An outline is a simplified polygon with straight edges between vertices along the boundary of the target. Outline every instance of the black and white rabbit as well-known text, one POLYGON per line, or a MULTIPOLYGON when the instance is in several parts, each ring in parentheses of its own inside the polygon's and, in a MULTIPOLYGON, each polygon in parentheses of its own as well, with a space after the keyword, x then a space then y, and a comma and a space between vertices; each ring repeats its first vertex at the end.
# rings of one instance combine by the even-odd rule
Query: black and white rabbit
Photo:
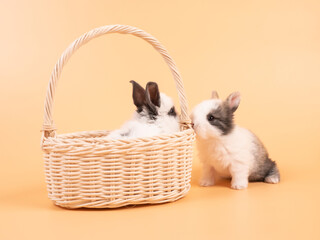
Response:
POLYGON ((137 109, 134 113, 132 119, 128 121, 118 130, 111 131, 107 137, 109 139, 121 139, 125 138, 148 137, 164 134, 167 134, 179 131, 179 118, 176 112, 172 99, 163 93, 160 93, 157 83, 153 82, 148 82, 145 89, 136 82, 132 80, 131 82, 133 87, 133 101, 137 109))
POLYGON ((280 180, 280 175, 276 163, 269 158, 267 151, 261 141, 251 132, 234 124, 233 116, 239 105, 240 101, 240 94, 237 92, 232 93, 225 101, 219 100, 217 92, 212 91, 212 99, 204 101, 195 107, 192 113, 191 117, 196 135, 200 161, 203 165, 202 177, 200 181, 200 186, 209 186, 214 185, 218 176, 229 178, 231 177, 231 187, 234 189, 245 189, 248 185, 248 181, 263 181, 269 183, 278 183, 280 180))

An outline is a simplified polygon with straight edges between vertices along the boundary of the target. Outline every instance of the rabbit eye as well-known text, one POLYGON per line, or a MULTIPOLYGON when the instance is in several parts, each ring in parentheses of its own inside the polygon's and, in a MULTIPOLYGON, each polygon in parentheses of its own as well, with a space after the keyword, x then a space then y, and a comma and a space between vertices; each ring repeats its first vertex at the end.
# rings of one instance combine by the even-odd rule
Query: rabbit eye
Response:
POLYGON ((176 116, 175 108, 173 106, 168 113, 168 115, 175 116, 176 116))
POLYGON ((208 121, 213 121, 215 119, 213 115, 211 114, 210 113, 207 117, 208 121))

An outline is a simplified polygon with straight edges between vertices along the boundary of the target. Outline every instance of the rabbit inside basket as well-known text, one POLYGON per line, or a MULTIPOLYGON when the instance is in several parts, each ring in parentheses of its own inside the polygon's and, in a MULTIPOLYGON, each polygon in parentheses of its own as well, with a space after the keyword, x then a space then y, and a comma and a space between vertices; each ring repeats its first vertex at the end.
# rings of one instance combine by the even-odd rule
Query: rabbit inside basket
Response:
POLYGON ((145 89, 136 82, 132 80, 133 92, 132 97, 133 97, 133 101, 137 109, 134 113, 132 119, 128 121, 119 129, 110 132, 105 138, 112 139, 137 138, 138 137, 150 137, 158 135, 174 133, 179 131, 179 118, 176 112, 172 99, 165 94, 159 92, 158 84, 154 82, 148 82, 145 89))

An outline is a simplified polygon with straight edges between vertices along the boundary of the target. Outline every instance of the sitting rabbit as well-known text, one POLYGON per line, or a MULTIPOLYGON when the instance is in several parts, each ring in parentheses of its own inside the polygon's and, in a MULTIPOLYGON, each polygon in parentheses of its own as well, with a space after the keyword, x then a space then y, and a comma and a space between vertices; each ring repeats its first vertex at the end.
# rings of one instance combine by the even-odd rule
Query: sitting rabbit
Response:
POLYGON ((133 101, 137 109, 134 113, 132 119, 128 121, 119 129, 110 132, 107 138, 112 139, 134 138, 141 137, 149 137, 164 134, 174 133, 179 131, 179 118, 177 115, 172 99, 163 93, 160 93, 157 83, 153 82, 148 82, 145 89, 136 82, 132 80, 131 82, 133 86, 133 101))
POLYGON ((234 124, 233 117, 234 113, 238 107, 240 102, 240 94, 237 92, 232 93, 225 101, 219 100, 217 92, 213 91, 212 95, 212 99, 204 101, 195 107, 191 116, 196 134, 199 157, 203 165, 202 178, 199 185, 206 186, 214 185, 218 176, 232 178, 231 185, 232 189, 243 189, 248 187, 248 181, 263 181, 269 183, 278 183, 280 180, 280 175, 276 163, 269 158, 267 151, 261 141, 251 132, 234 124))

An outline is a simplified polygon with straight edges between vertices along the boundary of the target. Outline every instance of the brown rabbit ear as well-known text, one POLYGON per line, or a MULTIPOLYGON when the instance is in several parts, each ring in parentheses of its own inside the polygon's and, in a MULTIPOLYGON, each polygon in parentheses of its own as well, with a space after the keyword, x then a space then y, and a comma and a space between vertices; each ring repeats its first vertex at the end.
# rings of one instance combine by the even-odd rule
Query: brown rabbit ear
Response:
POLYGON ((157 83, 153 82, 148 82, 146 86, 146 100, 150 105, 150 102, 154 105, 158 107, 160 107, 161 102, 160 101, 160 94, 159 89, 157 83))
POLYGON ((133 80, 131 80, 130 83, 132 83, 133 87, 133 90, 132 95, 134 104, 135 104, 139 111, 141 111, 143 106, 144 105, 146 104, 145 100, 145 96, 146 92, 143 87, 141 87, 138 83, 133 80))
POLYGON ((226 101, 232 112, 235 112, 237 109, 240 103, 240 93, 238 92, 234 92, 230 94, 226 101))
POLYGON ((217 91, 213 90, 211 96, 212 99, 219 99, 219 97, 217 91))

